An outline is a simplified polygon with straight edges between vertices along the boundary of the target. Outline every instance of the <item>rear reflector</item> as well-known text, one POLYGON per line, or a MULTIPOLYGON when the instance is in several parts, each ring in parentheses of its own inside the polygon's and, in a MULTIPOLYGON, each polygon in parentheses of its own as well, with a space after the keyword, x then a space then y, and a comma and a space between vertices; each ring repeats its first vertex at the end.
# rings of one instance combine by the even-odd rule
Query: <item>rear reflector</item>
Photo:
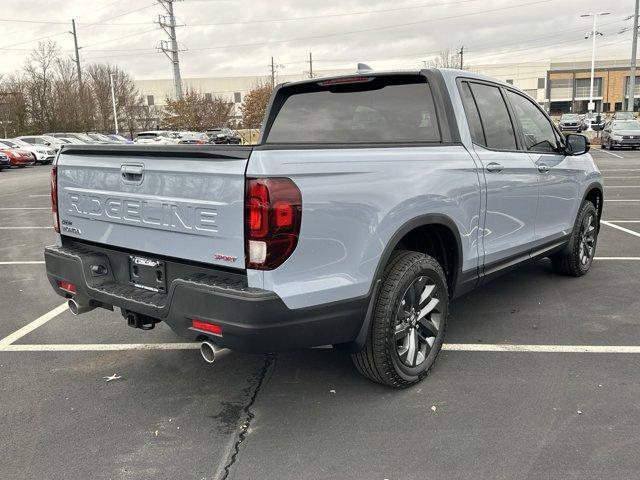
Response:
POLYGON ((192 319, 192 328, 211 333, 215 335, 222 336, 222 328, 220 325, 209 323, 194 319, 192 319))
POLYGON ((53 218, 53 225, 55 232, 60 233, 58 206, 57 178, 57 167, 54 166, 51 170, 51 203, 53 218))
POLYGON ((74 294, 77 292, 76 286, 68 281, 58 280, 57 283, 58 287, 63 290, 74 294))

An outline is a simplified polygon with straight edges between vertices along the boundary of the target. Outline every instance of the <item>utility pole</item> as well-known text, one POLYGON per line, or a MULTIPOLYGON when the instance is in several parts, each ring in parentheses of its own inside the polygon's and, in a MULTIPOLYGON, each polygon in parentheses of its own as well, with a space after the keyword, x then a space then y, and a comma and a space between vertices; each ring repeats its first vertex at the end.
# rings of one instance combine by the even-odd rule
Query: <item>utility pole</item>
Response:
POLYGON ((115 73, 110 73, 111 94, 114 118, 115 128, 115 134, 117 135, 119 134, 118 123, 116 105, 115 94, 114 79, 115 73))
POLYGON ((314 78, 313 71, 313 65, 312 52, 310 52, 309 55, 309 78, 314 78))
POLYGON ((272 90, 275 86, 275 72, 274 57, 271 57, 270 70, 271 68, 271 84, 272 90))
POLYGON ((72 19, 72 30, 70 33, 74 36, 75 57, 75 61, 77 68, 77 72, 78 80, 80 87, 82 84, 82 77, 80 60, 79 53, 79 49, 83 47, 78 46, 77 34, 75 22, 75 19, 72 19))
MULTIPOLYGON (((598 16, 602 16, 609 15, 609 12, 603 12, 599 13, 582 14, 581 17, 593 17, 593 27, 591 32, 587 32, 584 39, 588 39, 591 34, 592 40, 592 57, 591 66, 590 89, 590 98, 588 108, 589 113, 592 113, 595 109, 595 105, 593 99, 594 78, 595 72, 595 60, 596 38, 598 35, 602 36, 603 34, 597 31, 597 20, 598 16)), ((588 130, 592 130, 590 122, 588 130)))
POLYGON ((160 45, 160 49, 169 59, 173 67, 174 89, 174 94, 176 99, 182 99, 182 85, 179 60, 179 51, 176 33, 176 24, 173 7, 173 3, 178 0, 157 0, 166 11, 166 15, 160 15, 157 22, 169 37, 169 41, 161 41, 160 45))
POLYGON ((629 98, 627 107, 628 111, 634 112, 635 108, 635 95, 636 73, 637 42, 638 36, 638 18, 639 14, 640 0, 636 0, 635 3, 634 24, 633 29, 632 48, 631 63, 631 67, 629 88, 628 95, 629 98))
POLYGON ((465 45, 461 46, 459 53, 460 61, 460 69, 463 70, 464 60, 464 46, 465 45))
POLYGON ((272 89, 275 88, 276 77, 278 69, 284 68, 284 65, 274 63, 274 57, 271 57, 271 61, 269 66, 271 71, 271 83, 272 89))

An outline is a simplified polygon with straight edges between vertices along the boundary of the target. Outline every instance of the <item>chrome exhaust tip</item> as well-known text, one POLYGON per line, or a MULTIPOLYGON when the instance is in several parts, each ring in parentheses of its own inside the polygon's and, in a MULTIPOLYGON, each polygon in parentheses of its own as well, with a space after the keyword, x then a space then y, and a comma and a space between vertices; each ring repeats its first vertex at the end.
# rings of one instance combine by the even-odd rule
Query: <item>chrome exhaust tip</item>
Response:
POLYGON ((81 305, 77 303, 74 299, 70 299, 69 301, 68 299, 67 305, 70 311, 73 315, 79 315, 93 310, 97 307, 89 305, 81 305))
POLYGON ((200 352, 203 358, 206 362, 210 364, 214 363, 216 355, 216 351, 214 345, 208 341, 203 341, 200 346, 200 352))

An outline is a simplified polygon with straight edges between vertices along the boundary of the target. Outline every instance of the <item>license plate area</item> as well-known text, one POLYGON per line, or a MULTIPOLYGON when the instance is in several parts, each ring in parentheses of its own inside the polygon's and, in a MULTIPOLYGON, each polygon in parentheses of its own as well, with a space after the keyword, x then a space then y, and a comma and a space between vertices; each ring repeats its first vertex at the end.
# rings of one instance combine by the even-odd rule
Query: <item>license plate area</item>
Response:
POLYGON ((130 283, 136 287, 155 292, 162 293, 166 293, 166 279, 165 262, 163 261, 132 255, 129 258, 129 265, 130 283))

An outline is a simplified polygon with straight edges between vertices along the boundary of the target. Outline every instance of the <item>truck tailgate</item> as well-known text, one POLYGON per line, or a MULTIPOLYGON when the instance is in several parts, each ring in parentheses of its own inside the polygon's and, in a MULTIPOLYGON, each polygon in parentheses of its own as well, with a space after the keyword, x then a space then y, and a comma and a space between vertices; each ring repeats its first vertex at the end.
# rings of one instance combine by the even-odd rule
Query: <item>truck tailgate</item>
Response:
POLYGON ((140 252, 241 269, 245 267, 244 250, 244 208, 245 170, 251 151, 251 147, 203 146, 101 146, 65 146, 57 159, 58 199, 61 235, 140 252))

